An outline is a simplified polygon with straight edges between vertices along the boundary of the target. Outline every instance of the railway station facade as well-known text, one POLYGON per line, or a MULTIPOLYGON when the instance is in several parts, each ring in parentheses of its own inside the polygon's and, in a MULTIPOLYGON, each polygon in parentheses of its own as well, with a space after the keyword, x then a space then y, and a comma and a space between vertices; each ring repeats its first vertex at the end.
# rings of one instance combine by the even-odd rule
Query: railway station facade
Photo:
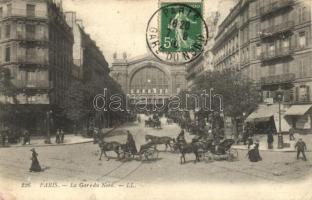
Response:
POLYGON ((126 94, 130 97, 130 105, 133 105, 147 102, 146 103, 148 107, 155 105, 164 104, 168 101, 170 97, 177 95, 181 91, 186 89, 186 76, 185 65, 181 65, 173 66, 165 64, 150 55, 146 55, 131 59, 127 59, 125 52, 119 59, 115 53, 114 60, 112 64, 111 72, 111 76, 120 84, 123 91, 126 94))

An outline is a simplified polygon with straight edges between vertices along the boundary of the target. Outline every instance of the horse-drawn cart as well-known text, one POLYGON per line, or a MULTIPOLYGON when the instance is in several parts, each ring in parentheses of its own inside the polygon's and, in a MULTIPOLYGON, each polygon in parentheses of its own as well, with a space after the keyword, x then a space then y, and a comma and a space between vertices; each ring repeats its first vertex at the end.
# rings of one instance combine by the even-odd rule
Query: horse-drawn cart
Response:
POLYGON ((136 152, 131 152, 128 147, 122 148, 121 149, 124 158, 127 159, 138 157, 140 161, 146 160, 144 161, 154 160, 158 159, 159 152, 156 147, 155 144, 149 143, 141 145, 139 152, 135 153, 136 152))
POLYGON ((238 156, 238 154, 237 150, 232 148, 232 145, 236 142, 232 139, 226 139, 223 141, 218 145, 211 145, 209 149, 200 149, 198 153, 199 153, 200 158, 204 160, 205 161, 218 160, 222 160, 233 161, 237 160, 238 156))

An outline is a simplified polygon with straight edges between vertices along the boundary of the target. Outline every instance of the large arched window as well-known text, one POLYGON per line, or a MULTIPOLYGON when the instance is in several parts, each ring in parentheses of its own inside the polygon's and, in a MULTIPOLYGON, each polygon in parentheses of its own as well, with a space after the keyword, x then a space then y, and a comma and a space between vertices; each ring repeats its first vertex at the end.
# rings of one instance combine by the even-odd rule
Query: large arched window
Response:
POLYGON ((130 87, 130 93, 133 94, 168 94, 169 85, 168 83, 168 79, 165 73, 159 69, 155 67, 144 67, 136 72, 133 76, 131 80, 130 87))

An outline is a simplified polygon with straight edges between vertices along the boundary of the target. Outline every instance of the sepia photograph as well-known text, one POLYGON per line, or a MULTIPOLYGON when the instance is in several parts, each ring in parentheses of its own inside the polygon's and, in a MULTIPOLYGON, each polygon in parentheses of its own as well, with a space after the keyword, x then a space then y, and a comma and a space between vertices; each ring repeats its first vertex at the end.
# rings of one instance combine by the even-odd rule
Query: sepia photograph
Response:
POLYGON ((0 0, 0 200, 80 200, 127 199, 236 200, 312 200, 312 22, 311 18, 312 0, 0 0))

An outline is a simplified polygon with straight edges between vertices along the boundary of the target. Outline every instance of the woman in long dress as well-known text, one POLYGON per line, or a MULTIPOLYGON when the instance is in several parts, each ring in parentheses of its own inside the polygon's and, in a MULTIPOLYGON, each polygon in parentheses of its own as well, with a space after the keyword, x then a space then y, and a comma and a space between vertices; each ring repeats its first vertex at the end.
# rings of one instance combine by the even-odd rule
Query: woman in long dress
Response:
POLYGON ((30 169, 30 172, 38 172, 42 171, 42 170, 37 157, 38 155, 34 148, 30 150, 32 151, 32 157, 31 159, 32 161, 30 169))

